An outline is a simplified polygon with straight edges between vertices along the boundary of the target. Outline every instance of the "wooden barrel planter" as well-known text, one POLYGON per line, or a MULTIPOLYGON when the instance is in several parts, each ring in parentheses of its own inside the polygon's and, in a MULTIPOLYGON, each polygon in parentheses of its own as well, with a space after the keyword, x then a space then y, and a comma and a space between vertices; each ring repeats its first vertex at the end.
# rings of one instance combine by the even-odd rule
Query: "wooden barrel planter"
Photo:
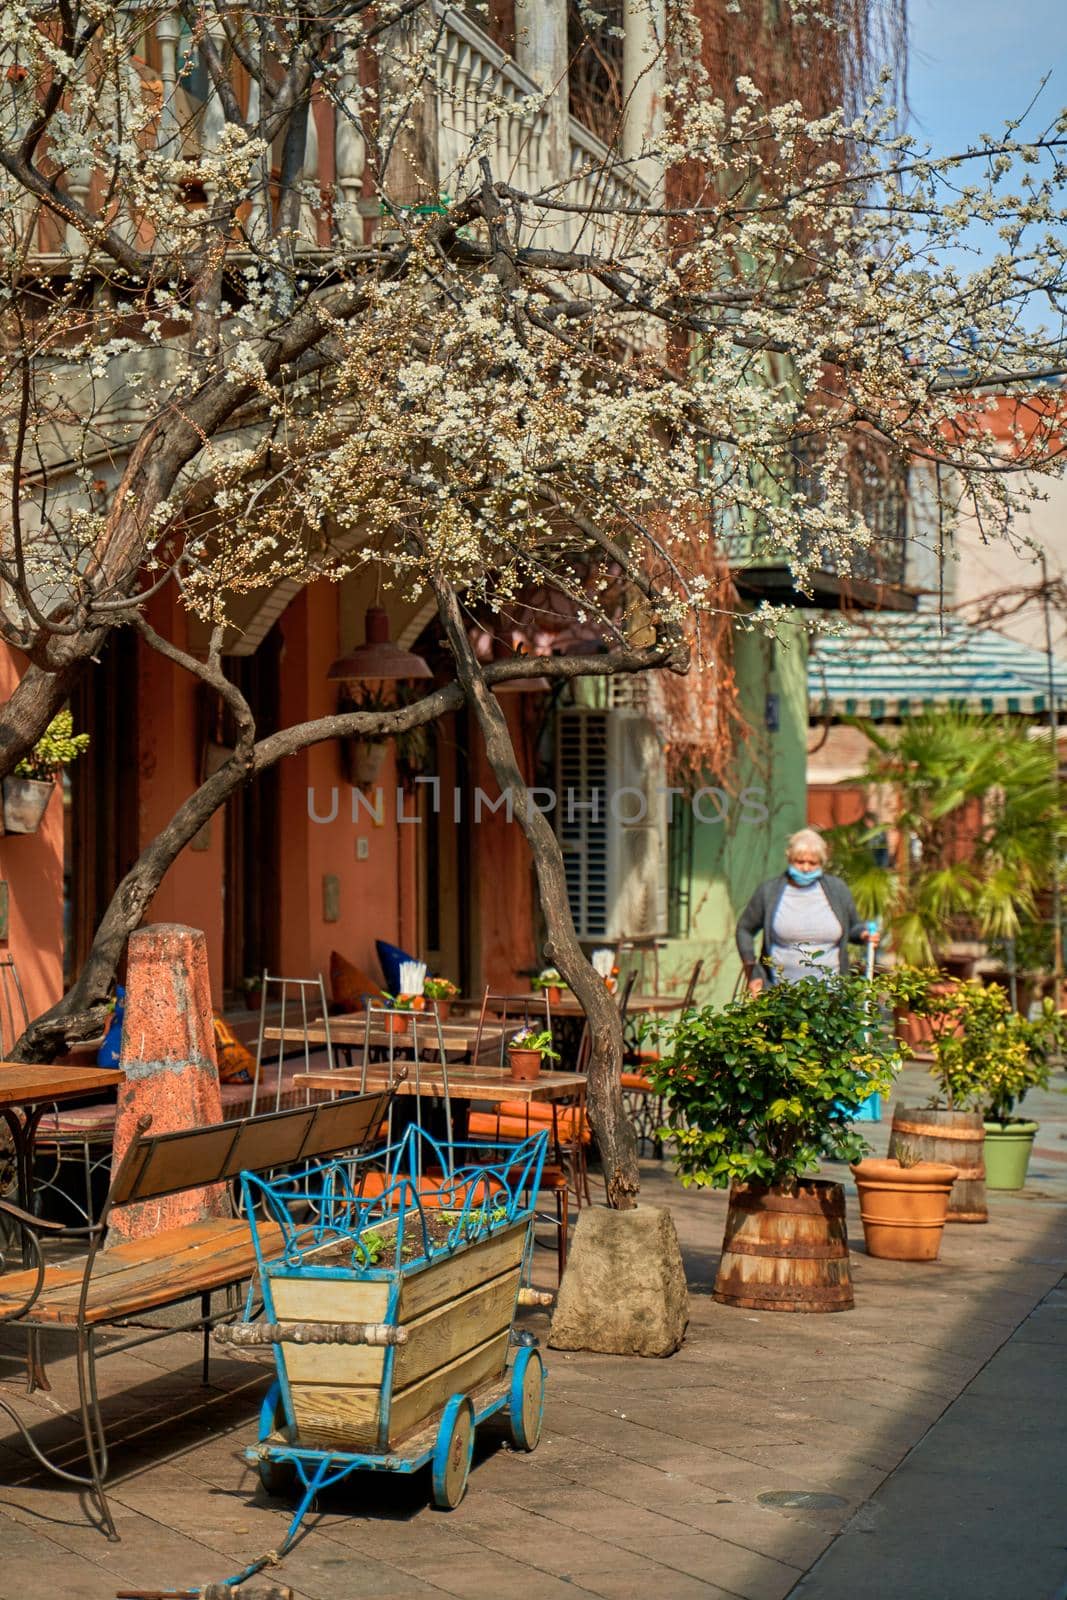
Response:
POLYGON ((732 1187, 721 1258, 713 1295, 722 1304, 763 1311, 826 1312, 850 1309, 854 1302, 849 1269, 844 1190, 841 1184, 823 1180, 802 1180, 790 1189, 749 1184, 732 1187))
POLYGON ((899 1157, 902 1148, 914 1158, 955 1166, 958 1175, 950 1193, 947 1216, 949 1222, 986 1223, 988 1219, 985 1188, 984 1143, 983 1119, 980 1113, 897 1106, 894 1111, 888 1154, 899 1157))

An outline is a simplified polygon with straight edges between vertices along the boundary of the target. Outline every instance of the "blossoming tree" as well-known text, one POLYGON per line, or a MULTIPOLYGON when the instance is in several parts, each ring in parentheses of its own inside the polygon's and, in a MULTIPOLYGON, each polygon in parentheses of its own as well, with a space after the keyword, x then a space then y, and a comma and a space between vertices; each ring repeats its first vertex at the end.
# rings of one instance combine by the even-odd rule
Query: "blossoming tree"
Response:
MULTIPOLYGON (((590 1100, 613 1205, 627 1206, 637 1189, 636 1159, 619 1100, 619 1018, 574 938, 559 848, 549 822, 528 803, 492 684, 507 678, 686 669, 702 623, 729 602, 713 576, 739 530, 752 550, 785 553, 799 585, 830 555, 842 571, 871 538, 856 490, 857 440, 895 462, 929 462, 945 518, 964 503, 993 535, 1007 530, 1031 469, 1057 470, 1062 448, 1056 408, 1046 409, 1008 461, 983 419, 986 393, 1059 373, 1064 302, 1063 115, 1027 137, 1018 126, 940 162, 899 132, 886 81, 846 104, 770 103, 750 77, 723 85, 701 65, 709 27, 723 8, 706 0, 647 0, 648 73, 656 78, 635 143, 587 144, 584 164, 562 168, 552 154, 551 84, 511 77, 478 96, 447 84, 440 65, 449 12, 429 0, 339 0, 323 8, 288 0, 261 14, 218 0, 116 7, 101 0, 16 1, 0 23, 0 264, 5 362, 0 380, 8 525, 0 552, 0 636, 29 662, 0 716, 0 775, 27 753, 112 629, 125 626, 223 696, 239 731, 234 755, 185 800, 121 882, 72 990, 22 1038, 19 1055, 42 1060, 94 1027, 123 946, 176 855, 233 791, 290 753, 324 739, 402 731, 468 702, 534 854, 553 960, 582 1001, 594 1029, 590 1100), (322 718, 263 737, 221 664, 233 597, 286 580, 326 582, 370 561, 404 590, 433 593, 456 677, 413 704, 322 718), (547 586, 599 628, 606 650, 587 656, 479 663, 467 619, 497 613, 547 586), (193 655, 151 628, 144 607, 158 587, 172 584, 212 632, 205 657, 193 655), (976 220, 996 230, 998 247, 967 274, 951 250, 976 220), (337 165, 322 164, 317 144, 332 129, 337 165)), ((791 0, 790 26, 810 60, 855 49, 830 0, 791 0)))

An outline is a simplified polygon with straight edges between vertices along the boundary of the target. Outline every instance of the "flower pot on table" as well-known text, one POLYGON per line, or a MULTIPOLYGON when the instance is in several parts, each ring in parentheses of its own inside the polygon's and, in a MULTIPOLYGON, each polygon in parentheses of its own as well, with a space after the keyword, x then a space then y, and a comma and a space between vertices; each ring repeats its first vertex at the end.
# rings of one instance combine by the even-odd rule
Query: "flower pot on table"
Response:
POLYGON ((851 1170, 856 1181, 867 1252, 871 1256, 889 1260, 922 1261, 937 1260, 951 1193, 958 1169, 946 1163, 921 1161, 910 1167, 902 1167, 898 1160, 870 1158, 852 1166, 851 1170))
POLYGON ((390 1012, 383 1019, 385 1030, 394 1034, 399 1035, 406 1033, 408 1029, 409 1019, 409 1014, 401 1012, 390 1012))
POLYGON ((547 997, 550 1005, 557 1005, 561 1002, 562 996, 562 989, 558 986, 547 986, 547 997))
POLYGON ((443 1023, 450 1017, 452 1009, 452 1000, 433 1000, 433 1005, 435 1009, 438 1020, 443 1023))
POLYGON ((527 1049, 508 1049, 509 1066, 512 1078, 518 1081, 532 1081, 540 1076, 542 1059, 540 1051, 527 1049))
POLYGON ((1031 1153, 1038 1126, 1036 1122, 1017 1120, 1004 1123, 989 1121, 984 1122, 984 1155, 987 1187, 1002 1190, 1018 1190, 1024 1186, 1031 1153))

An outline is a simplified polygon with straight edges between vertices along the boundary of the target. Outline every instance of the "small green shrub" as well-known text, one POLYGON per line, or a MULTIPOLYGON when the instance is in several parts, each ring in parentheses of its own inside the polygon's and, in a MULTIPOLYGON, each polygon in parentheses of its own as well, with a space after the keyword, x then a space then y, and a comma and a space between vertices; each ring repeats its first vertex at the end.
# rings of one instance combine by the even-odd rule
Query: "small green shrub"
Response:
POLYGON ((74 734, 72 715, 68 709, 57 714, 31 752, 16 764, 13 775, 42 781, 51 781, 87 749, 90 743, 90 734, 74 734))
POLYGON ((775 985, 718 1009, 691 1011, 667 1030, 668 1051, 653 1073, 653 1089, 668 1101, 673 1156, 682 1184, 726 1188, 732 1183, 750 1181, 777 1186, 810 1174, 824 1155, 851 1162, 860 1159, 868 1147, 849 1122, 869 1095, 888 1092, 900 1062, 876 1005, 892 996, 894 980, 886 975, 873 986, 856 976, 775 985))

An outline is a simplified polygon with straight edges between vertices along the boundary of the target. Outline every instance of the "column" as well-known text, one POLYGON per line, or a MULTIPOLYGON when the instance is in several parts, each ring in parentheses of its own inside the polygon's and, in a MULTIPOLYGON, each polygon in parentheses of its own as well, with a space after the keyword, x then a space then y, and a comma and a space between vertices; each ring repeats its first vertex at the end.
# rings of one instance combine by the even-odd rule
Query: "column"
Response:
MULTIPOLYGON (((662 126, 666 28, 664 0, 624 0, 624 42, 623 75, 624 115, 621 137, 621 152, 625 159, 639 157, 648 140, 656 136, 662 126)), ((661 164, 652 158, 637 161, 634 170, 651 188, 662 176, 661 164)))
POLYGON ((547 97, 548 135, 542 146, 544 170, 535 177, 542 184, 570 176, 569 106, 567 0, 515 0, 516 59, 519 66, 547 97))
POLYGON ((336 207, 336 226, 341 239, 348 244, 360 245, 363 241, 363 222, 359 207, 362 198, 366 150, 364 138, 357 122, 362 113, 363 103, 360 87, 358 56, 354 49, 348 49, 343 56, 344 68, 338 84, 335 105, 335 163, 337 198, 336 207))

